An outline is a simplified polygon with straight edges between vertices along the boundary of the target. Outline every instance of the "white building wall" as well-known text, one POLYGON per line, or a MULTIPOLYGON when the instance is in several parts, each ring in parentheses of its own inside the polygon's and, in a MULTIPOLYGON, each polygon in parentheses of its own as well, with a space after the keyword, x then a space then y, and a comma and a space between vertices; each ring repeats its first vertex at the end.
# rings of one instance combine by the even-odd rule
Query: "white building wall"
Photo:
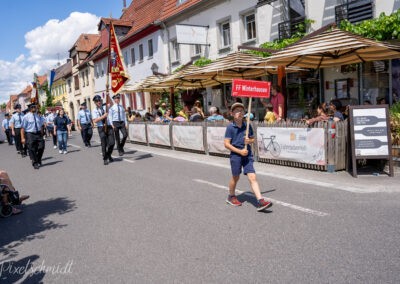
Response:
POLYGON ((389 15, 398 9, 400 9, 400 1, 396 0, 375 0, 375 4, 374 17, 379 17, 379 15, 383 12, 387 15, 389 15))

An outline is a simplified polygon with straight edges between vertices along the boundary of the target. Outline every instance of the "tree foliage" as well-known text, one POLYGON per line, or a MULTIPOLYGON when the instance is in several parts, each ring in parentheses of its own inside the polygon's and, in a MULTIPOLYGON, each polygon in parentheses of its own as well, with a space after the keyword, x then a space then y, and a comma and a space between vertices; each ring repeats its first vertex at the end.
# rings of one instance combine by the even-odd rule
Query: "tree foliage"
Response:
POLYGON ((357 24, 353 24, 346 20, 342 21, 340 27, 341 29, 367 38, 374 39, 381 41, 385 41, 389 40, 400 39, 400 9, 388 16, 384 13, 381 13, 379 17, 374 19, 366 20, 357 24))

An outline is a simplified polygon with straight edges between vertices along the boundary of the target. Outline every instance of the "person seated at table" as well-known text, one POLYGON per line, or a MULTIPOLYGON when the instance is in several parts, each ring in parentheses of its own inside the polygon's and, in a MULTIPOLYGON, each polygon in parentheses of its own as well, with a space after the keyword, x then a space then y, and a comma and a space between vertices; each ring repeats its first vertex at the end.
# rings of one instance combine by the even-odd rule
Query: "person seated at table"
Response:
POLYGON ((128 122, 132 122, 135 121, 136 112, 131 110, 130 111, 127 115, 127 118, 128 122))
POLYGON ((276 120, 276 118, 273 111, 273 105, 270 103, 269 102, 266 106, 266 110, 267 110, 266 114, 264 118, 264 122, 267 123, 274 123, 276 120))
POLYGON ((305 121, 307 125, 311 125, 317 122, 324 121, 328 121, 329 119, 329 117, 326 113, 324 108, 324 104, 320 104, 317 109, 317 116, 313 118, 305 120, 305 121))
POLYGON ((171 113, 172 113, 171 110, 172 109, 167 109, 165 113, 164 112, 163 121, 164 123, 168 123, 172 121, 173 121, 173 117, 171 113))
POLYGON ((19 205, 25 200, 29 198, 29 195, 23 195, 19 196, 18 192, 13 185, 10 178, 8 174, 5 170, 0 170, 0 175, 1 193, 1 203, 4 204, 9 204, 13 207, 12 210, 12 214, 18 214, 22 212, 23 211, 19 209, 14 207, 15 205, 19 205))
POLYGON ((161 110, 158 110, 156 113, 156 117, 154 121, 157 122, 163 122, 163 115, 161 110))
POLYGON ((203 120, 205 117, 201 103, 199 100, 196 100, 194 104, 194 108, 195 106, 198 110, 198 112, 201 116, 203 120))
POLYGON ((329 107, 332 112, 334 113, 333 115, 333 119, 335 122, 339 121, 343 121, 344 119, 343 115, 341 111, 342 107, 342 103, 339 100, 335 99, 333 100, 331 100, 329 107))
POLYGON ((213 106, 211 107, 210 107, 209 111, 210 115, 206 120, 210 122, 213 121, 223 121, 225 120, 223 116, 219 114, 219 111, 217 107, 213 106))
POLYGON ((199 122, 203 121, 203 117, 200 112, 199 108, 195 107, 193 107, 191 111, 192 113, 192 115, 190 117, 190 121, 193 122, 199 122))

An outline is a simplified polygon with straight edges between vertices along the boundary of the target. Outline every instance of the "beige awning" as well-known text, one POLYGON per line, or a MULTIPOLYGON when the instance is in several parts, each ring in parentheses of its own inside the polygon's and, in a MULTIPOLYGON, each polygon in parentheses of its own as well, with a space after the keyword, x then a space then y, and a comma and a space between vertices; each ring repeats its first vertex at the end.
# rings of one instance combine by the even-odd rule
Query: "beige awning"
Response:
POLYGON ((400 47, 386 43, 372 40, 335 28, 299 42, 280 51, 275 53, 271 57, 267 59, 265 63, 269 65, 290 66, 296 66, 306 68, 324 68, 334 66, 373 61, 400 58, 400 47))

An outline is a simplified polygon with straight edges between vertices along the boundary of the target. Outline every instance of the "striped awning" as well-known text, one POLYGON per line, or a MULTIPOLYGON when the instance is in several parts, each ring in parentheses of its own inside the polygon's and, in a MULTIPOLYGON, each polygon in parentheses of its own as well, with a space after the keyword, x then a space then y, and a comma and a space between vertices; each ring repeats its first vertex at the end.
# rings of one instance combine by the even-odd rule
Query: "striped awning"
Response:
POLYGON ((273 54, 265 63, 269 65, 290 66, 296 66, 306 68, 314 68, 314 69, 372 61, 400 58, 400 47, 398 46, 365 38, 351 33, 335 28, 299 42, 280 51, 273 54))

